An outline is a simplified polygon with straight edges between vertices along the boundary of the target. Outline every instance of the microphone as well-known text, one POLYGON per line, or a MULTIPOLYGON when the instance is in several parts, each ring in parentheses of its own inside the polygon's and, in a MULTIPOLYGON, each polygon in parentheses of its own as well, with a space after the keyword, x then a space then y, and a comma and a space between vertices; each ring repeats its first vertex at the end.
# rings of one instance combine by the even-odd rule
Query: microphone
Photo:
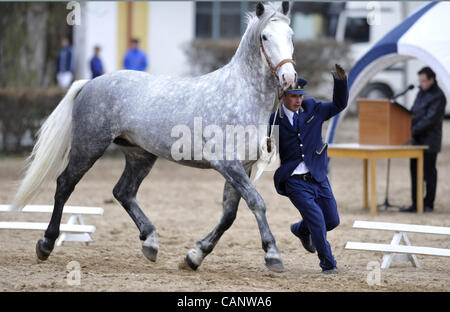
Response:
POLYGON ((395 99, 405 94, 410 90, 414 89, 415 86, 412 84, 408 86, 405 90, 400 93, 393 96, 390 100, 392 102, 394 102, 395 99))

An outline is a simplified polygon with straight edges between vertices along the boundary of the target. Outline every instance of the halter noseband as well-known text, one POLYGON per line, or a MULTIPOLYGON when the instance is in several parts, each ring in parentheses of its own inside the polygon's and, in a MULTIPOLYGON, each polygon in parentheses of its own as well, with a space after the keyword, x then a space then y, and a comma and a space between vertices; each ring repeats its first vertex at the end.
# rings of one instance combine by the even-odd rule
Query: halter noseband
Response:
POLYGON ((279 77, 278 79, 277 71, 281 66, 287 63, 291 63, 294 65, 296 65, 295 61, 292 59, 284 59, 281 61, 274 67, 273 66, 264 48, 261 37, 259 39, 260 43, 260 47, 262 51, 268 65, 270 69, 278 82, 279 82, 279 77))
MULTIPOLYGON (((279 80, 277 73, 277 70, 283 65, 287 63, 292 63, 293 65, 297 65, 293 59, 284 59, 277 64, 277 66, 273 67, 267 54, 264 48, 261 37, 259 39, 261 49, 268 65, 272 73, 278 82, 278 86, 277 86, 275 102, 276 110, 274 111, 277 111, 279 107, 279 102, 281 98, 282 93, 280 89, 279 80)), ((269 142, 271 137, 272 137, 273 129, 275 123, 276 115, 275 116, 273 122, 270 129, 269 137, 267 138, 268 150, 269 154, 271 151, 271 146, 269 142)), ((280 114, 282 114, 282 110, 280 110, 280 114)))

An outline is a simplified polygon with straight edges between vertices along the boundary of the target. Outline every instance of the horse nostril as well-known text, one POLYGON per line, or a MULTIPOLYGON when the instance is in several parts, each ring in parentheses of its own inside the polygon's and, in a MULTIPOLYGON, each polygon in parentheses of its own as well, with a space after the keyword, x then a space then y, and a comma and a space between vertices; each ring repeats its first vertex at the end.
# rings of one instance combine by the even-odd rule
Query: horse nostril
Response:
POLYGON ((284 74, 282 74, 282 79, 285 83, 286 80, 284 74))

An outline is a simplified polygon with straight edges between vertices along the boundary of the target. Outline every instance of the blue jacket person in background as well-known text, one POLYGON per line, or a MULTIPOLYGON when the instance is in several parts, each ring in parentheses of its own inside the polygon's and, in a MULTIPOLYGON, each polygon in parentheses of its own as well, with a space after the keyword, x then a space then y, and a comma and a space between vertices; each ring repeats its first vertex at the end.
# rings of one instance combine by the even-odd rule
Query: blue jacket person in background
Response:
POLYGON ((93 79, 104 74, 103 65, 101 60, 99 56, 100 52, 100 48, 99 46, 95 46, 94 49, 94 55, 91 60, 90 63, 90 67, 92 75, 92 79, 93 79))
POLYGON ((124 69, 141 71, 145 71, 147 68, 147 57, 145 53, 139 49, 139 43, 138 39, 133 39, 131 42, 131 46, 129 50, 127 52, 124 58, 123 63, 124 69))
POLYGON ((347 105, 348 93, 346 72, 336 63, 336 71, 332 72, 334 79, 333 102, 320 102, 313 98, 302 99, 307 92, 302 88, 308 83, 305 79, 299 78, 294 88, 287 89, 282 96, 283 103, 279 109, 270 115, 270 126, 276 116, 275 125, 279 125, 279 150, 281 163, 274 175, 274 181, 277 192, 282 195, 287 196, 299 211, 303 219, 299 222, 291 225, 291 232, 300 239, 303 246, 312 254, 317 250, 323 274, 338 273, 335 260, 326 237, 328 232, 339 225, 339 217, 336 204, 327 175, 328 158, 327 153, 327 143, 322 142, 322 123, 342 111, 347 105))
POLYGON ((70 41, 68 37, 64 37, 61 42, 61 49, 58 55, 58 58, 56 64, 56 75, 57 81, 59 86, 63 88, 68 88, 72 82, 73 78, 74 64, 74 56, 72 51, 72 47, 70 41))

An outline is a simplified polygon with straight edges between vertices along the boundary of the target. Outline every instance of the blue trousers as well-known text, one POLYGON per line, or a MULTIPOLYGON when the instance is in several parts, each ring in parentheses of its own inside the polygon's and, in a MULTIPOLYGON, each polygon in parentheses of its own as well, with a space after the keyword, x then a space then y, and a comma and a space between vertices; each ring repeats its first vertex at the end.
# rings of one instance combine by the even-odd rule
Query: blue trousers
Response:
POLYGON ((327 232, 333 229, 339 225, 339 217, 335 200, 327 177, 322 183, 314 181, 304 181, 298 178, 291 176, 286 182, 286 192, 291 201, 299 211, 303 219, 292 227, 297 235, 311 235, 312 242, 316 248, 320 262, 321 269, 330 269, 336 266, 336 261, 333 256, 330 245, 326 239, 327 232))

